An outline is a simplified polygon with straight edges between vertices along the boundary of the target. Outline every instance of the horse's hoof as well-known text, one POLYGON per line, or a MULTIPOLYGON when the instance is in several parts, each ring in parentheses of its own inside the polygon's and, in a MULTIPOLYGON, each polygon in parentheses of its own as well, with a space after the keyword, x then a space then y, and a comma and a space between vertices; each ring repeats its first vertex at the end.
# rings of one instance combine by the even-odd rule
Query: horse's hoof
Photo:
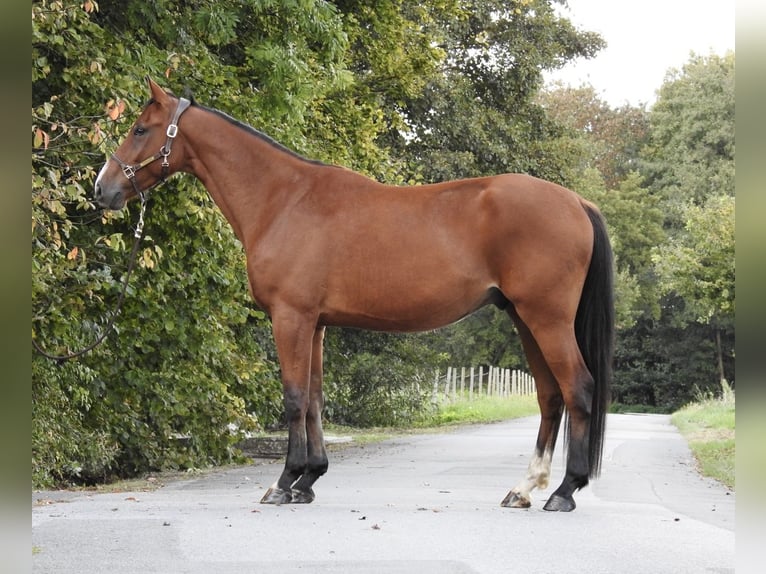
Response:
POLYGON ((576 507, 575 500, 571 497, 566 498, 556 494, 553 494, 546 503, 543 508, 547 511, 568 512, 573 511, 576 507))
POLYGON ((292 489, 292 503, 297 504, 307 504, 311 503, 315 499, 315 495, 312 489, 309 488, 308 491, 295 489, 292 489))
POLYGON ((291 503, 293 501, 293 497, 291 491, 282 489, 277 487, 270 487, 260 501, 263 504, 269 504, 278 505, 291 503))
POLYGON ((531 502, 529 498, 521 496, 519 493, 512 491, 511 490, 501 503, 501 507, 516 508, 528 508, 531 506, 531 502))

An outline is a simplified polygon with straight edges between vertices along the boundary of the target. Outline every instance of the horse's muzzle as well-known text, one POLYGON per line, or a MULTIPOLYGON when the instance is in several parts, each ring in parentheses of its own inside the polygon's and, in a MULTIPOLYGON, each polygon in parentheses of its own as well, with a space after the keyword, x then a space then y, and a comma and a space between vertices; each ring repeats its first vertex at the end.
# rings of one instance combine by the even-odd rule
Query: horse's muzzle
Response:
POLYGON ((95 201, 100 207, 116 211, 120 210, 124 207, 126 202, 123 194, 119 191, 114 193, 108 194, 104 193, 104 189, 99 181, 96 181, 94 188, 94 197, 95 201))

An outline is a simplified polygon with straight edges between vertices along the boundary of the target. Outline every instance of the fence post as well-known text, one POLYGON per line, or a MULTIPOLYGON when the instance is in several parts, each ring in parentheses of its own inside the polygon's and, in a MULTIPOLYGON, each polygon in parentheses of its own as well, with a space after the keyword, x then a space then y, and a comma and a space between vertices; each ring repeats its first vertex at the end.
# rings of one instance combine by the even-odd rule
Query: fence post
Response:
POLYGON ((470 373, 469 394, 469 400, 473 400, 474 384, 474 367, 470 367, 470 373))
POLYGON ((488 368, 487 392, 488 397, 492 396, 494 391, 494 367, 490 366, 488 368))

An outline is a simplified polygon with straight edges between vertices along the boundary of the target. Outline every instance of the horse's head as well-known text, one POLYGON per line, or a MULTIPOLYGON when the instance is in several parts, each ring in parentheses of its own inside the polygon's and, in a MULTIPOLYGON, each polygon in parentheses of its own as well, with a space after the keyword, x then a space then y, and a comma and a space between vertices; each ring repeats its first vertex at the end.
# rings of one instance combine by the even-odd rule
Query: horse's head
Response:
POLYGON ((178 171, 180 162, 177 157, 171 157, 171 150, 177 134, 179 117, 190 104, 189 100, 176 98, 167 93, 151 79, 147 78, 151 92, 151 98, 130 130, 126 138, 102 168, 95 182, 95 200, 100 206, 114 210, 122 209, 129 200, 144 193, 166 179, 170 175, 178 171))

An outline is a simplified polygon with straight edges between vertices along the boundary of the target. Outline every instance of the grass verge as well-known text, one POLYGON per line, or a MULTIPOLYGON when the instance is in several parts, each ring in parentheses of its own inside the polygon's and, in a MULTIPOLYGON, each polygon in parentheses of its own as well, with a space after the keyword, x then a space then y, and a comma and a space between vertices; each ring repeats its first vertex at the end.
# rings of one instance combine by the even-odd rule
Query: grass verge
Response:
POLYGON ((447 425, 488 423, 518 418, 538 414, 539 410, 536 395, 501 397, 480 397, 469 400, 465 398, 442 403, 435 414, 424 422, 425 426, 432 426, 439 427, 447 425))
POLYGON ((700 472, 704 475, 718 480, 733 490, 735 486, 735 401, 733 392, 727 389, 720 398, 702 397, 696 402, 688 405, 673 414, 671 420, 688 442, 691 450, 697 461, 700 472))

